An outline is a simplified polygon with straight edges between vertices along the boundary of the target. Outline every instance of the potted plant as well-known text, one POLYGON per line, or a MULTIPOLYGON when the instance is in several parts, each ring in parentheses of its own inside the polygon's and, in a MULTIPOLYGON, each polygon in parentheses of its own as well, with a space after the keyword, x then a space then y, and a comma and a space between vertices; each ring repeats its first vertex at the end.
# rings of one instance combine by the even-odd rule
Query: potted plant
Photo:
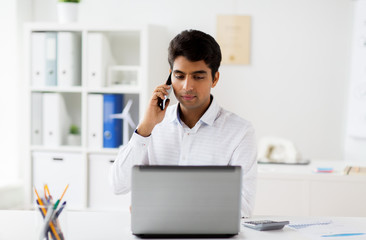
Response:
POLYGON ((70 127, 68 136, 67 137, 67 144, 69 145, 76 146, 80 146, 81 144, 81 138, 79 128, 77 125, 72 124, 70 127))
POLYGON ((60 23, 68 23, 77 21, 78 9, 78 7, 80 0, 58 0, 58 6, 57 4, 58 12, 58 18, 60 23))

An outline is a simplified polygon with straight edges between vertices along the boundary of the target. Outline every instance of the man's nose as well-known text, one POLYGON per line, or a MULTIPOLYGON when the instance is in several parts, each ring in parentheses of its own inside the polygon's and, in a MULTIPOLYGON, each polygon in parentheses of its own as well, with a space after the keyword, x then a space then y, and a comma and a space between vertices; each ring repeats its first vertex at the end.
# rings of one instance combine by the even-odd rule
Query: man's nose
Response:
POLYGON ((193 82, 192 78, 188 75, 187 75, 185 80, 184 81, 183 89, 186 90, 191 90, 193 87, 193 82))

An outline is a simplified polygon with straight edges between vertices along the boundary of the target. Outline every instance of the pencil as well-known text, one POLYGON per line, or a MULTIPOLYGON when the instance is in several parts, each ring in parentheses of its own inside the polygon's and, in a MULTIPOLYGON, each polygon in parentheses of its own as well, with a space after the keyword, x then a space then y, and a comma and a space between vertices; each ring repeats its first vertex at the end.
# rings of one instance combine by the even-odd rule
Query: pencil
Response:
MULTIPOLYGON (((55 236, 57 240, 61 240, 55 229, 55 228, 52 222, 49 223, 51 224, 49 224, 51 228, 51 230, 55 236)), ((39 196, 39 195, 35 187, 34 186, 34 190, 37 196, 39 204, 42 206, 45 206, 43 202, 39 196)), ((46 212, 45 208, 41 208, 42 211, 45 216, 46 216, 47 212, 46 212)))

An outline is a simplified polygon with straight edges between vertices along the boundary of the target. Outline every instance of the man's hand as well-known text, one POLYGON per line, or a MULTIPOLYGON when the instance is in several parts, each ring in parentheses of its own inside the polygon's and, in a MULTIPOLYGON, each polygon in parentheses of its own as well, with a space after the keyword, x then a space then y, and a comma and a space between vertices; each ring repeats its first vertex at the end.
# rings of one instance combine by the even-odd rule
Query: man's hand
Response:
POLYGON ((158 105, 158 98, 164 99, 166 94, 167 96, 168 94, 167 90, 173 87, 168 85, 164 84, 155 88, 155 89, 151 98, 143 119, 141 123, 139 124, 138 129, 138 134, 142 136, 146 137, 150 135, 154 127, 164 119, 165 113, 168 106, 170 102, 169 98, 166 102, 166 106, 164 110, 161 110, 159 106, 158 105))

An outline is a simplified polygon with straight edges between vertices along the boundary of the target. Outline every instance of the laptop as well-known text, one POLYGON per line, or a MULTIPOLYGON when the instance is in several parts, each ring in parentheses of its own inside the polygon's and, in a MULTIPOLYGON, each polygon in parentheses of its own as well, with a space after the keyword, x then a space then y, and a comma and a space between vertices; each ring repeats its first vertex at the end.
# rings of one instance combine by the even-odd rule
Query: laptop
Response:
POLYGON ((213 236, 218 237, 229 237, 238 234, 240 230, 241 206, 241 166, 145 166, 134 166, 132 170, 131 199, 131 229, 133 234, 142 237, 166 236, 203 237, 213 236))

